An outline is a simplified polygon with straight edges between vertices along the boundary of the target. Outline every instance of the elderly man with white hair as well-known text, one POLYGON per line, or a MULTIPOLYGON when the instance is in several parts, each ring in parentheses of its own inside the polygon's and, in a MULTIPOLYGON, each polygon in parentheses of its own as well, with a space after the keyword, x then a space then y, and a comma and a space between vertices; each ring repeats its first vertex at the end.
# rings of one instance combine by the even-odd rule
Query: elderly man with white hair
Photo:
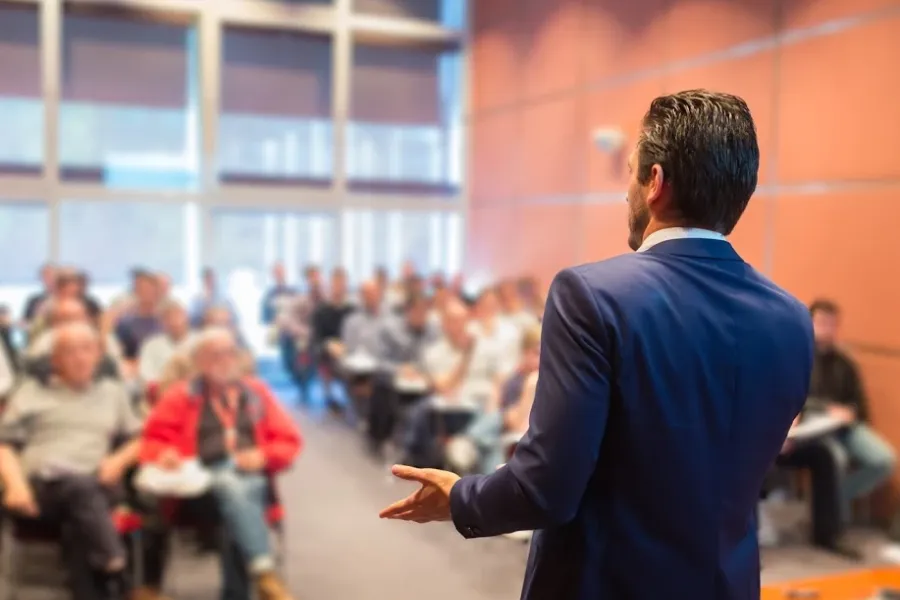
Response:
MULTIPOLYGON (((292 464, 301 447, 301 438, 296 425, 262 381, 242 375, 238 347, 230 329, 211 327, 200 332, 191 344, 196 378, 170 388, 152 409, 145 424, 141 454, 142 463, 177 470, 188 460, 197 461, 212 474, 211 497, 217 507, 221 523, 243 558, 245 570, 253 579, 259 600, 289 600, 290 596, 276 572, 273 552, 270 546, 267 512, 270 508, 271 477, 292 464)), ((246 595, 237 589, 242 580, 223 556, 225 597, 242 597, 246 595)))
MULTIPOLYGON (((52 358, 53 376, 45 386, 34 379, 25 381, 13 396, 0 422, 0 477, 4 490, 3 502, 7 510, 22 517, 39 518, 61 525, 61 530, 68 533, 62 540, 64 552, 71 558, 72 569, 81 571, 85 558, 103 591, 124 590, 125 549, 108 513, 123 475, 138 459, 140 423, 133 411, 127 392, 121 384, 109 379, 95 380, 95 372, 100 356, 100 342, 97 331, 87 323, 77 321, 58 326, 53 337, 52 358), (113 440, 123 440, 124 444, 114 449, 113 440)), ((96 597, 97 588, 74 585, 75 598, 96 597)))

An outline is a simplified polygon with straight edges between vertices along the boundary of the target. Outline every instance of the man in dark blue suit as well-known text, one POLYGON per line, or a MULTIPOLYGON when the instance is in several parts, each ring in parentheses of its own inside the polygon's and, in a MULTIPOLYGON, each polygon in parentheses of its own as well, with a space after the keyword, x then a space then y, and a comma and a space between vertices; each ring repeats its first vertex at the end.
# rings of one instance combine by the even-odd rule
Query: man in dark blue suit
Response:
POLYGON ((528 431, 508 464, 491 475, 461 478, 442 471, 395 467, 394 475, 423 484, 415 494, 382 511, 382 517, 420 522, 452 520, 463 537, 475 538, 535 529, 522 598, 530 600, 573 600, 687 598, 694 600, 747 600, 759 598, 759 562, 755 510, 761 485, 807 395, 813 355, 813 337, 809 313, 801 303, 746 264, 724 237, 732 232, 756 187, 759 157, 755 127, 746 102, 734 96, 697 90, 655 98, 644 118, 638 142, 629 160, 629 244, 636 253, 562 271, 553 282, 546 307, 539 378, 528 431))

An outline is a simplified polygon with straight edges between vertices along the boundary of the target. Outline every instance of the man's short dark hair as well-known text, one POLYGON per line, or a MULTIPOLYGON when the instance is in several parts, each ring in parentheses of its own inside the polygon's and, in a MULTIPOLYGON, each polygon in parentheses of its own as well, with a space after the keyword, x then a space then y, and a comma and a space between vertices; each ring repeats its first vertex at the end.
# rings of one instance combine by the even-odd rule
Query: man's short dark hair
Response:
POLYGON ((755 126, 749 108, 744 100, 733 95, 702 90, 690 90, 655 98, 643 120, 638 149, 637 178, 643 183, 649 181, 653 164, 661 165, 665 180, 671 187, 673 217, 685 225, 716 231, 726 235, 731 233, 745 209, 758 184, 759 152, 755 126))
POLYGON ((819 313, 836 316, 840 314, 840 308, 834 301, 827 299, 821 298, 813 301, 809 307, 810 315, 812 316, 819 313))

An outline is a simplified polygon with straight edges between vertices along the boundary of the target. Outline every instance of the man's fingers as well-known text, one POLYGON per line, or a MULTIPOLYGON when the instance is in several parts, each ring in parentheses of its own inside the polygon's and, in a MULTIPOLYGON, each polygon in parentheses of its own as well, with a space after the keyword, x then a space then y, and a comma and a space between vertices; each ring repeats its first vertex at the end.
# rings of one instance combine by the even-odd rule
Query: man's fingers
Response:
POLYGON ((433 479, 430 475, 430 470, 426 469, 420 469, 403 465, 394 465, 392 468, 392 473, 394 476, 407 481, 415 481, 424 484, 429 484, 433 483, 433 479))
POLYGON ((393 504, 382 510, 379 514, 379 518, 396 518, 397 515, 410 511, 419 504, 416 494, 414 494, 406 498, 393 504))

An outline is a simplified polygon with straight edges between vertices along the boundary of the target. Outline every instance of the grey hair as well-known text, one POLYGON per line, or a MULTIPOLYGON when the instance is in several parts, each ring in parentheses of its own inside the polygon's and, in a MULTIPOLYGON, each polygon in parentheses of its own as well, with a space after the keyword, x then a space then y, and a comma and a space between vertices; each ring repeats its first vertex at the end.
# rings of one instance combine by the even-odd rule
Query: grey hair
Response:
POLYGON ((213 326, 214 327, 207 327, 203 329, 191 338, 189 351, 191 356, 195 357, 212 342, 226 342, 236 346, 236 338, 233 332, 229 328, 213 326))

